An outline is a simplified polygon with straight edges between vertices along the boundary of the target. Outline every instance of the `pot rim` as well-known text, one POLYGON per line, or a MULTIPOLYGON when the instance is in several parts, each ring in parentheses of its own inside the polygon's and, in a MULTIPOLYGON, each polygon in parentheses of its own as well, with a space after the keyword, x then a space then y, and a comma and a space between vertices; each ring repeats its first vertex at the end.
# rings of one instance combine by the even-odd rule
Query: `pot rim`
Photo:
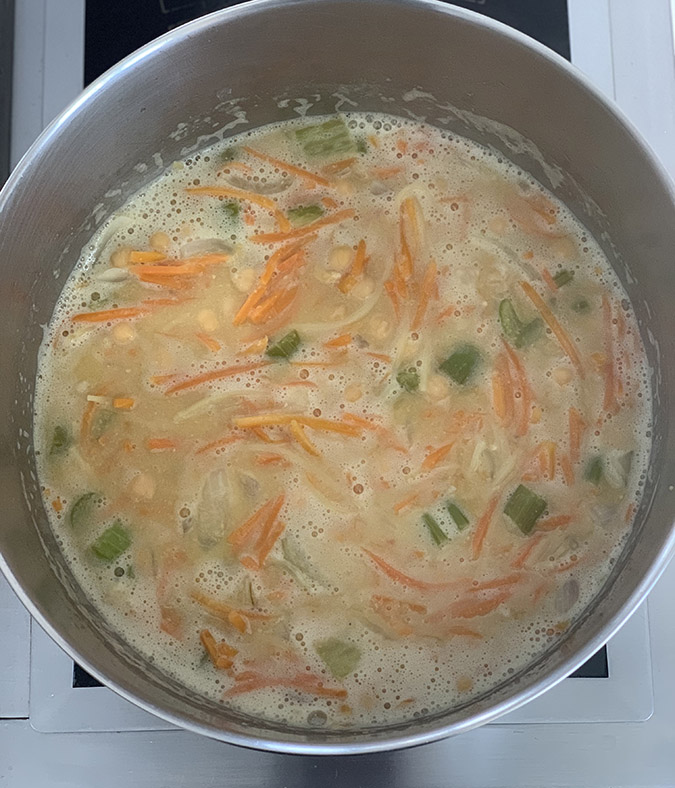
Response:
MULTIPOLYGON (((471 717, 417 733, 395 731, 388 737, 385 731, 376 731, 377 738, 361 742, 353 740, 322 742, 277 739, 275 730, 265 737, 243 735, 188 720, 137 696, 105 675, 56 630, 16 579, 4 557, 0 552, 0 569, 14 591, 33 618, 68 655, 99 681, 133 704, 181 729, 239 746, 284 754, 329 755, 375 753, 422 745, 474 729, 522 706, 556 685, 584 663, 618 631, 644 600, 675 554, 675 526, 670 532, 650 567, 621 608, 598 629, 597 633, 556 668, 552 668, 529 686, 497 704, 471 717)), ((46 127, 17 164, 0 193, 0 213, 5 208, 14 189, 20 187, 36 152, 49 146, 51 139, 78 113, 86 110, 107 86, 166 46, 214 26, 225 24, 231 18, 271 11, 279 7, 293 5, 314 5, 324 0, 250 0, 242 4, 219 10, 187 23, 155 39, 126 57, 103 74, 88 87, 46 127)), ((420 10, 446 14, 509 39, 518 46, 549 61, 591 95, 629 134, 634 145, 641 150, 675 204, 675 184, 659 159, 633 123, 616 104, 605 96, 582 71, 552 50, 524 33, 476 12, 448 5, 440 0, 368 0, 370 5, 416 7, 420 10)))

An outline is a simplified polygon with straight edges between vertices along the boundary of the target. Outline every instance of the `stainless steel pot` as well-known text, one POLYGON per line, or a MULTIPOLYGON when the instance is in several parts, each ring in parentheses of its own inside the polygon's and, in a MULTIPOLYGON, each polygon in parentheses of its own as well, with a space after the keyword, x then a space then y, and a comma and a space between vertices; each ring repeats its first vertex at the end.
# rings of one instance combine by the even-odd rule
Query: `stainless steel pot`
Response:
POLYGON ((674 542, 675 431, 673 427, 675 384, 672 297, 675 292, 675 206, 672 188, 661 168, 629 123, 561 58, 522 35, 476 15, 428 0, 257 0, 183 26, 132 55, 97 81, 46 130, 16 169, 0 197, 0 362, 1 463, 0 476, 2 570, 33 616, 74 659, 124 697, 178 725, 229 742, 290 753, 353 753, 389 749, 427 742, 470 729, 514 709, 554 685, 583 662, 622 625, 663 571, 674 542), (32 449, 32 402, 37 350, 57 297, 81 249, 100 222, 174 159, 205 146, 223 126, 226 134, 284 118, 333 112, 342 106, 422 118, 501 150, 563 199, 601 242, 634 303, 652 366, 656 407, 652 459, 634 534, 603 591, 565 638, 531 665, 490 692, 455 709, 404 724, 365 730, 330 732, 296 730, 230 712, 187 691, 128 647, 92 608, 61 557, 42 508, 32 449))

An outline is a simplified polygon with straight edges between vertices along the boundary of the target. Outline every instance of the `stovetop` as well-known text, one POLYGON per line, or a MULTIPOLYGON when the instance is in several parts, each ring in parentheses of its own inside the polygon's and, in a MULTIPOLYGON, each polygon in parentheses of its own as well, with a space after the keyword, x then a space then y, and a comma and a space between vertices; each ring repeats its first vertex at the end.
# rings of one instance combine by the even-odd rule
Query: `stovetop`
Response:
MULTIPOLYGON (((648 600, 602 651, 577 673, 539 698, 493 724, 455 738, 403 752, 369 756, 316 758, 265 754, 225 745, 181 731, 136 708, 93 680, 77 666, 29 618, 2 578, 0 585, 0 784, 15 788, 62 785, 71 788, 134 786, 308 786, 451 786, 646 786, 675 786, 675 672, 671 669, 675 646, 675 564, 667 570, 648 600)), ((605 93, 615 98, 651 142, 671 173, 675 174, 675 65, 671 0, 516 0, 457 0, 456 5, 482 12, 534 35, 584 70, 605 93)), ((153 37, 197 15, 234 3, 214 0, 19 0, 17 4, 11 156, 14 164, 43 126, 89 82, 120 57, 153 37)))

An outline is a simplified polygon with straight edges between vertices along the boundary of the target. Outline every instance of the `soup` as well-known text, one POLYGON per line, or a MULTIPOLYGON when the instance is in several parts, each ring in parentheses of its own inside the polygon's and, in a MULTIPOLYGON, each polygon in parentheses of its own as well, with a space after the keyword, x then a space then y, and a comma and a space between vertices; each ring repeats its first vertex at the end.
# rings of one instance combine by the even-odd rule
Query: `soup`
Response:
POLYGON ((462 703, 508 679, 557 641, 602 588, 629 532, 648 458, 651 403, 645 356, 629 300, 597 244, 569 211, 528 175, 494 152, 425 124, 387 116, 354 114, 272 125, 223 141, 174 164, 111 217, 86 247, 57 304, 41 350, 35 413, 36 452, 46 508, 64 554, 99 611, 137 650, 196 692, 257 717, 303 726, 356 727, 393 723, 462 703))

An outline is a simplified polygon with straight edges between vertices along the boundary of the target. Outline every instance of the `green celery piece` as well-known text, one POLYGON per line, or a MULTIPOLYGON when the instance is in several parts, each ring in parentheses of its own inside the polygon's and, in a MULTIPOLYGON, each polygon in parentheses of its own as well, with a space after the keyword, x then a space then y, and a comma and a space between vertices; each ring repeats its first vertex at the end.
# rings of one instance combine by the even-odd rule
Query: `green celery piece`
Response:
POLYGON ((223 203, 222 207, 227 216, 231 219, 237 219, 239 215, 240 211, 240 206, 238 202, 234 201, 229 201, 224 203, 223 203))
POLYGON ((504 513, 511 518, 524 534, 529 534, 534 527, 537 520, 543 514, 547 507, 547 501, 535 493, 525 486, 521 484, 516 489, 509 498, 504 509, 504 513))
POLYGON ((463 530, 469 525, 469 520, 459 507, 455 504, 448 501, 445 506, 450 516, 460 532, 463 530))
POLYGON ((306 155, 312 157, 327 156, 349 152, 358 151, 358 148, 342 118, 337 117, 322 123, 308 126, 295 131, 296 138, 303 148, 306 155))
POLYGON ((514 343, 515 347, 519 349, 528 346, 538 339, 541 333, 543 326, 543 321, 539 318, 534 318, 532 321, 524 325, 519 335, 514 343))
POLYGON ((364 138, 357 139, 355 144, 356 150, 359 154, 364 154, 368 152, 368 144, 364 138))
POLYGON ((113 524, 104 531, 93 543, 91 547, 92 551, 97 558, 108 563, 117 560, 129 547, 131 543, 131 536, 120 520, 116 520, 113 524))
POLYGON ((355 670, 361 658, 361 651, 355 644, 332 637, 315 644, 315 650, 321 659, 334 677, 340 679, 344 678, 355 670))
POLYGON ((498 310, 500 322, 504 333, 508 340, 515 342, 523 329, 524 325, 517 314, 510 299, 504 299, 500 302, 498 310))
POLYGON ((590 304, 586 298, 581 297, 575 300, 572 304, 572 309, 576 312, 580 314, 585 314, 589 312, 591 308, 590 304))
POLYGON ((473 373, 480 359, 480 351, 474 346, 470 344, 465 344, 456 349, 440 366, 440 370, 446 374, 456 383, 462 385, 466 383, 473 373))
POLYGON ((554 282, 558 288, 562 287, 572 281, 574 277, 574 272, 566 269, 562 269, 556 273, 553 277, 554 282))
POLYGON ((94 509, 97 492, 88 492, 79 497, 74 503, 69 512, 69 520, 72 527, 76 528, 80 528, 89 522, 94 509))
POLYGON ((589 482, 597 486, 601 482, 604 475, 604 463, 601 455, 596 455, 590 459, 586 465, 584 472, 584 479, 589 482))
POLYGON ((288 359, 297 351, 301 343, 301 339, 297 330, 293 330, 279 340, 268 347, 265 354, 271 358, 280 359, 288 359))
POLYGON ((72 440, 69 430, 61 425, 57 425, 54 429, 52 435, 49 452, 49 456, 57 456, 66 453, 71 446, 72 440))
POLYGON ((399 371, 396 377, 398 384, 407 391, 412 393, 418 389, 420 380, 418 372, 413 367, 408 369, 399 371))
POLYGON ((543 324, 540 318, 536 318, 528 323, 523 323, 518 316, 510 299, 503 299, 499 305, 499 317, 503 332, 516 348, 521 348, 531 344, 539 337, 543 324))
POLYGON ((117 414, 111 410, 101 409, 97 411, 92 420, 90 433, 94 440, 99 440, 108 429, 115 419, 117 414))
POLYGON ((324 214, 324 210, 319 204, 311 204, 304 206, 298 206, 287 211, 287 216, 292 225, 296 227, 300 227, 310 223, 315 220, 320 218, 324 214))
POLYGON ((234 147, 227 147, 220 155, 221 161, 226 162, 233 161, 237 156, 237 149, 234 147))
POLYGON ((422 514, 422 519, 425 525, 428 529, 432 538, 436 545, 440 545, 448 541, 448 536, 442 529, 436 519, 430 514, 426 512, 422 514))

